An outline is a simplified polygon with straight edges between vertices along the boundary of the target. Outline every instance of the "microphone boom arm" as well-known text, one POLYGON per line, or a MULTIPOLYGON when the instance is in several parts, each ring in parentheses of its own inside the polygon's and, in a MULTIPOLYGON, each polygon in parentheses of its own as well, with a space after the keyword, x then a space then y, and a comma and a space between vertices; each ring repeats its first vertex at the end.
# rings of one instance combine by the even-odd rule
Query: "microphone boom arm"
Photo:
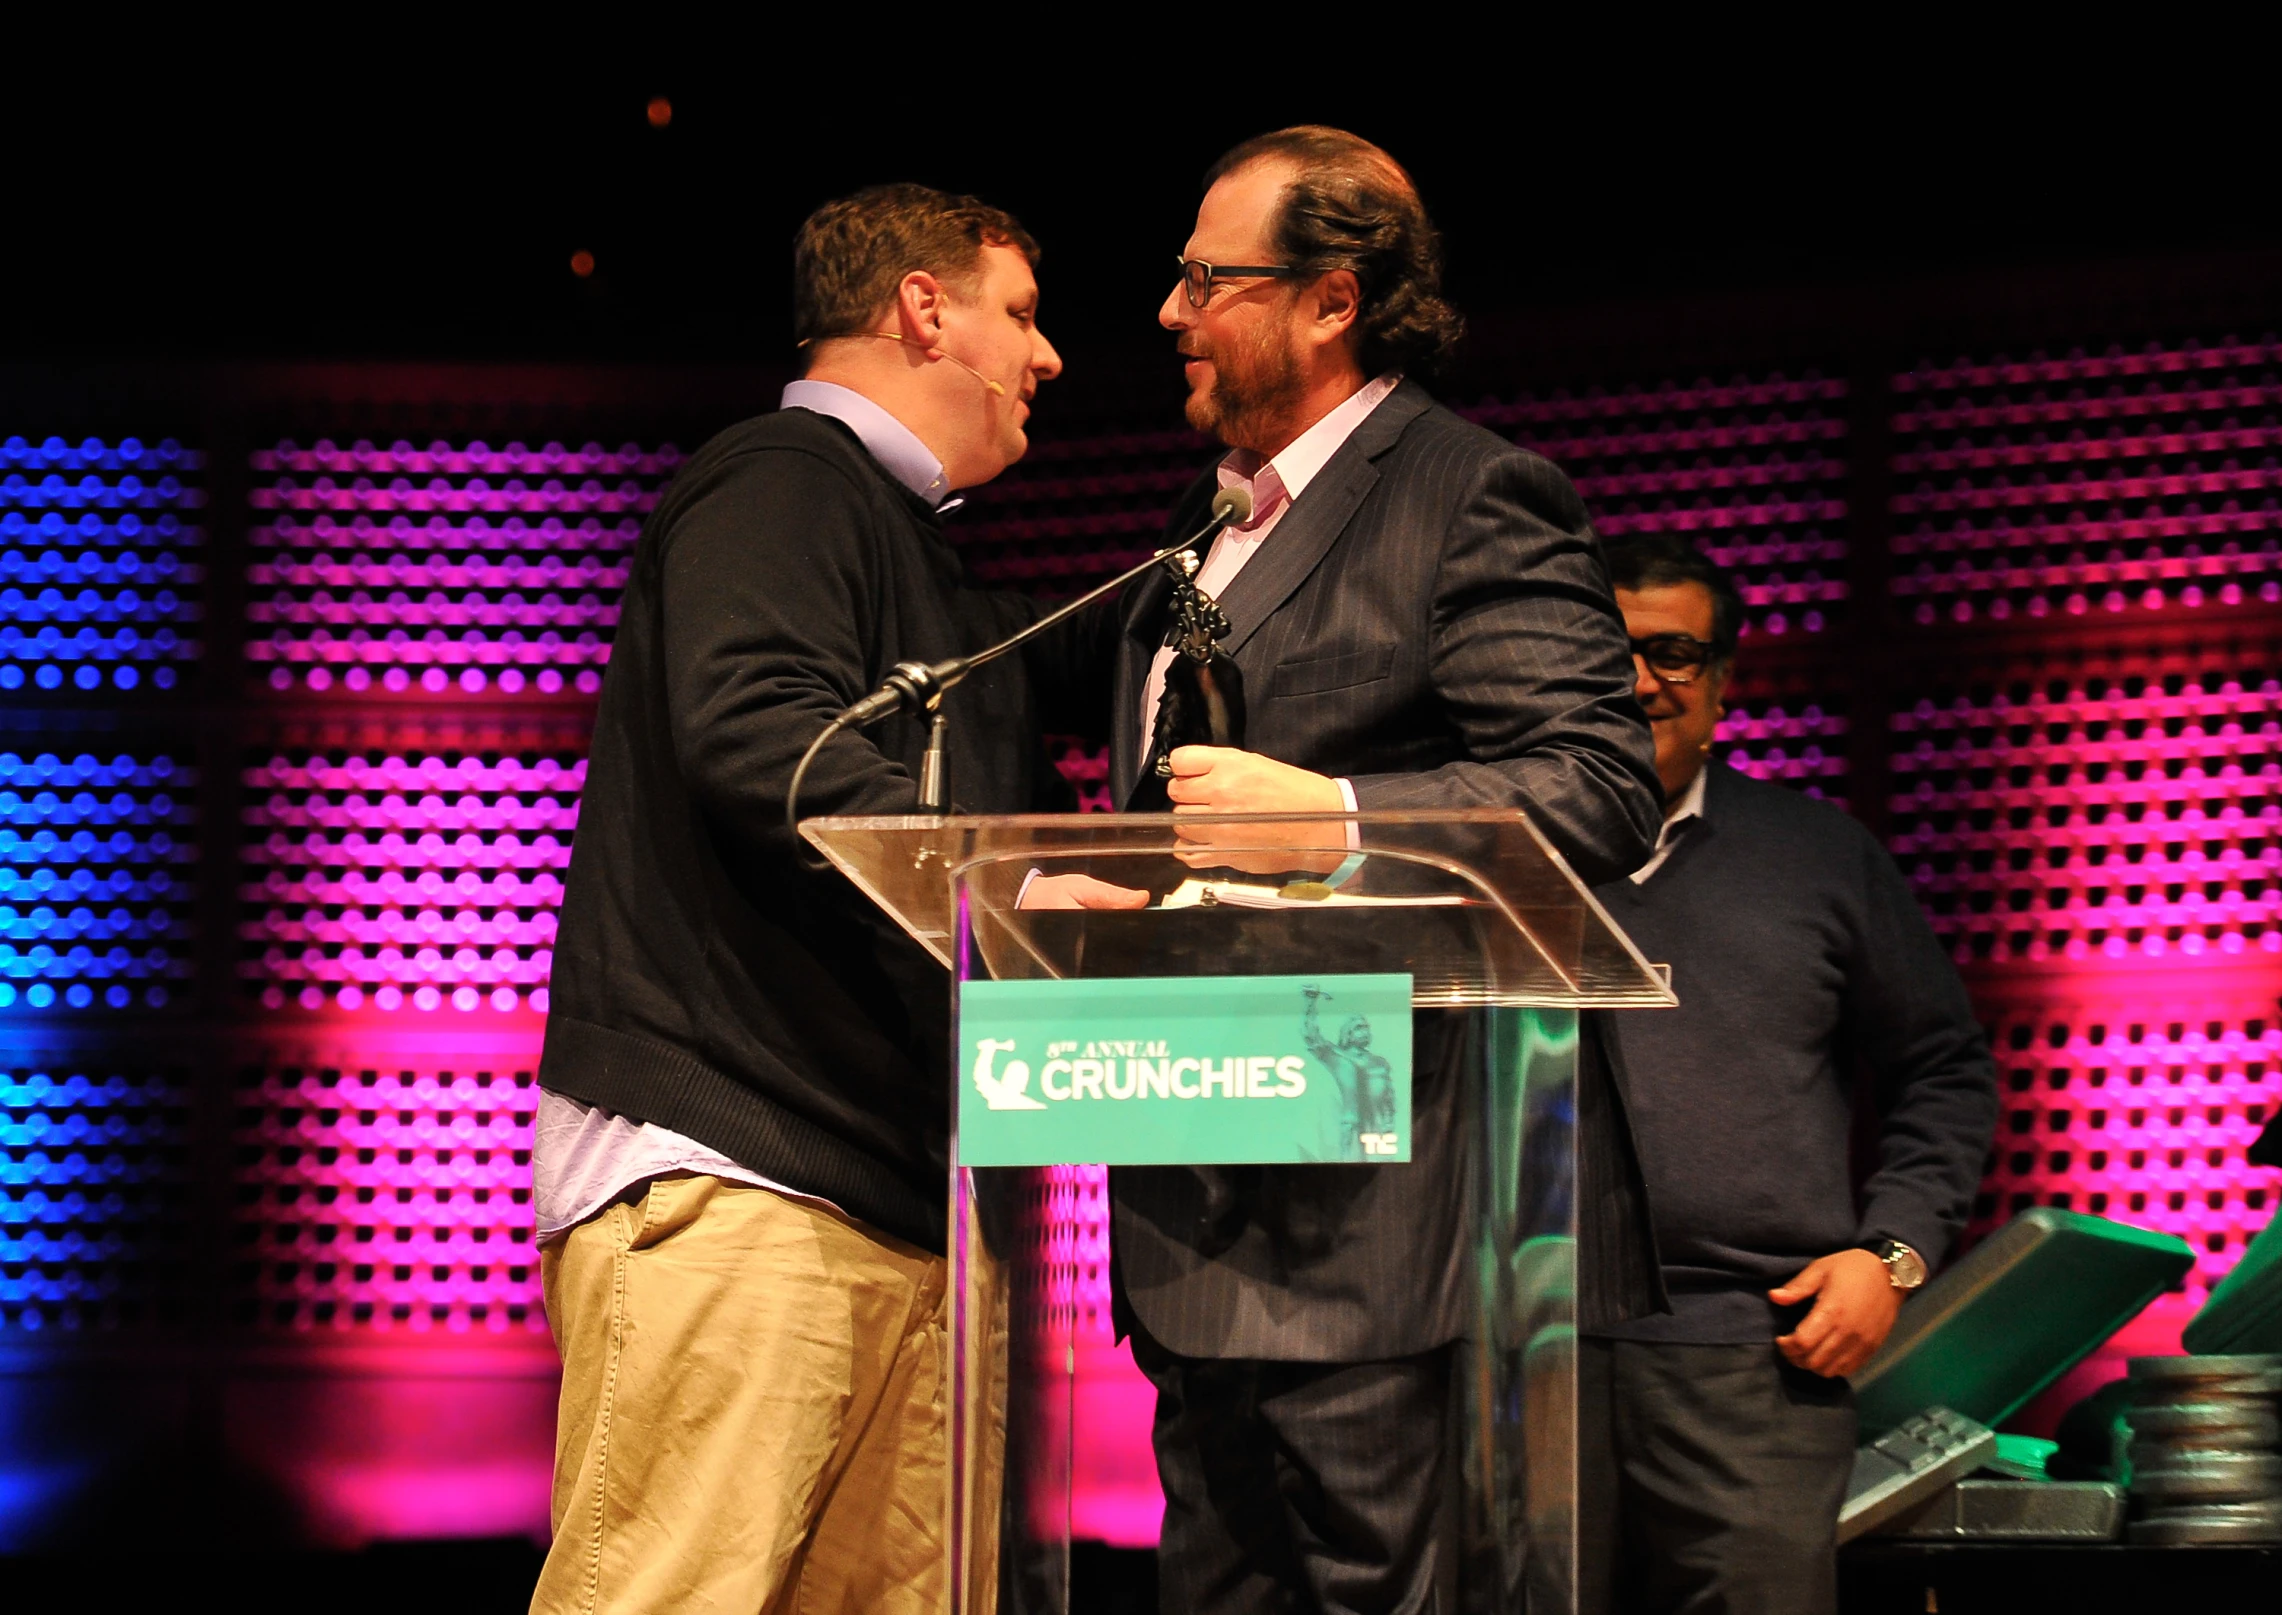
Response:
POLYGON ((946 692, 976 669, 1017 648, 1160 563, 1215 536, 1228 524, 1248 518, 1251 501, 1241 489, 1223 490, 1213 501, 1213 519, 1195 535, 1153 554, 1135 566, 1070 601, 1006 639, 975 654, 928 664, 907 661, 897 664, 878 691, 849 707, 842 716, 848 726, 864 727, 901 708, 916 715, 934 712, 946 692))
MULTIPOLYGON (((1017 648, 1159 564, 1217 536, 1224 526, 1249 519, 1252 501, 1245 489, 1223 489, 1212 501, 1212 519, 1194 535, 1154 553, 1141 562, 1047 614, 1006 639, 971 656, 953 658, 931 664, 909 661, 898 663, 876 691, 838 713, 810 745, 796 766, 787 799, 786 821, 797 851, 799 847, 797 803, 806 772, 824 743, 843 729, 867 727, 901 709, 917 715, 937 714, 944 695, 976 669, 1017 648)), ((940 728, 930 739, 939 771, 940 728)), ((940 809, 943 804, 922 802, 922 806, 940 809)))

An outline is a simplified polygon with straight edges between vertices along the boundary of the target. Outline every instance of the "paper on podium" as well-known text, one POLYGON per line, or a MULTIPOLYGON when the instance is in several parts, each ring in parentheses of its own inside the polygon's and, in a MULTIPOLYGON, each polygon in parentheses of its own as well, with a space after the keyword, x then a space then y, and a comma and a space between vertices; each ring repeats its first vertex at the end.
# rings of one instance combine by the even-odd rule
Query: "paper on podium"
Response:
POLYGON ((1450 907, 1466 905, 1471 899, 1456 893, 1409 896, 1386 896, 1346 892, 1325 888, 1305 889, 1314 883, 1298 882, 1276 885, 1230 880, 1213 880, 1190 878, 1154 905, 1161 910, 1223 905, 1255 909, 1389 907, 1450 907))

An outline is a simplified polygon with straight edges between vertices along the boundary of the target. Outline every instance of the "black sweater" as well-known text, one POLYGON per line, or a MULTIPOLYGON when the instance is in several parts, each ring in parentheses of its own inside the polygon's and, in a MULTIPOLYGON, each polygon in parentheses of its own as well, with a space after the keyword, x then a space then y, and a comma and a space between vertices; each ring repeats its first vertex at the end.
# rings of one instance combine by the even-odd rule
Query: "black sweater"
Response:
POLYGON ((1901 1239, 1938 1264, 1964 1223, 1994 1129, 1997 1103, 1993 1065, 1964 988, 1893 861, 1864 828, 1833 808, 1711 762, 1703 819, 1685 828, 1666 863, 1641 886, 1624 879, 1596 889, 1603 904, 1649 959, 1671 964, 1680 1008, 1611 1015, 1631 1079, 1632 1115, 1672 1311, 1601 1331, 1626 1338, 1703 1343, 1765 1341, 1799 1314, 1778 1314, 1764 1296, 1813 1259, 1872 1239, 1901 1239), (1879 1120, 1874 1167, 1857 1195, 1849 1167, 1855 1071, 1867 1067, 1879 1120))
MULTIPOLYGON (((837 872, 802 869, 785 825, 785 795, 796 760, 834 713, 872 691, 897 660, 943 658, 977 650, 1033 618, 1029 601, 970 588, 932 510, 891 478, 842 424, 810 411, 789 410, 742 423, 712 440, 683 467, 641 535, 600 704, 555 954, 541 1084, 550 1090, 682 1133, 789 1187, 827 1197, 857 1219, 938 1252, 945 1238, 949 999, 947 974, 837 872)), ((1001 813, 1032 808, 1043 771, 1031 672, 1013 656, 977 672, 948 696, 954 793, 964 809, 1001 813)), ((801 816, 914 812, 925 726, 902 716, 827 744, 804 780, 801 816)), ((1098 717, 1107 694, 1060 671, 1039 687, 1098 717)), ((1040 655, 1075 654, 1048 634, 1040 655)))

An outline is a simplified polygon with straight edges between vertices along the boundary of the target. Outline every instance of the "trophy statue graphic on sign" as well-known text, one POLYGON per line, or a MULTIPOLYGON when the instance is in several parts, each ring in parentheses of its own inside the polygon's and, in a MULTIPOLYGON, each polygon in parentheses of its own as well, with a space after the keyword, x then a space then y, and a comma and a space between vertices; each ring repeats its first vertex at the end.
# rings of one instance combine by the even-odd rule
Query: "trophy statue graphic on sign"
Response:
POLYGON ((1332 996, 1315 985, 1302 988, 1306 1002, 1302 1022, 1303 1039, 1311 1054, 1330 1072, 1341 1097, 1341 1133, 1338 1159, 1354 1160, 1398 1153, 1399 1143, 1395 1133, 1395 1099, 1392 1066, 1371 1048, 1371 1027, 1367 1016, 1351 1014, 1341 1026, 1336 1044, 1323 1035, 1318 1006, 1332 996))

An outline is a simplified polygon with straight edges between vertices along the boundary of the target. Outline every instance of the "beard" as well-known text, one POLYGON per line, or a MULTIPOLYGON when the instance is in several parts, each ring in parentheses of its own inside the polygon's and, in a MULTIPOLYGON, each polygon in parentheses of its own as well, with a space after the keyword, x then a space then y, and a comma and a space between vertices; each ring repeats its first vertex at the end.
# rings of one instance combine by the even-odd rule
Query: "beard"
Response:
POLYGON ((1184 355, 1207 358, 1213 365, 1213 384, 1202 394, 1192 392, 1184 406, 1189 425, 1235 448, 1257 448, 1281 441, 1282 427, 1299 408, 1305 389, 1297 346, 1288 328, 1271 320, 1243 341, 1198 352, 1183 346, 1184 355))

